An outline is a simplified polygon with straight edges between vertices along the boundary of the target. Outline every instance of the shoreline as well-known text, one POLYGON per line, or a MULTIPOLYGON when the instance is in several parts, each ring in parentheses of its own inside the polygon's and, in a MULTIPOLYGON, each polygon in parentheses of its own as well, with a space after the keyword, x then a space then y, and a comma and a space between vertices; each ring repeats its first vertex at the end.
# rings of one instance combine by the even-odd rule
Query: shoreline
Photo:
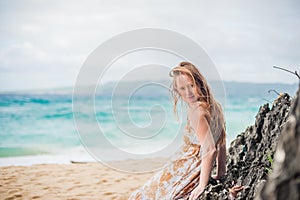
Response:
POLYGON ((68 164, 72 162, 70 161, 87 162, 95 162, 97 161, 91 157, 87 152, 74 152, 76 153, 56 154, 49 154, 29 155, 20 156, 8 157, 0 157, 0 167, 11 166, 28 166, 40 164, 68 164))
POLYGON ((107 166, 107 165, 111 165, 115 166, 118 165, 122 165, 122 164, 132 160, 134 161, 145 160, 151 160, 155 162, 156 159, 161 160, 167 160, 170 158, 166 156, 154 157, 148 157, 139 159, 125 158, 121 159, 117 157, 112 157, 112 159, 105 162, 96 159, 86 151, 81 149, 80 151, 73 151, 75 152, 70 151, 69 153, 53 154, 47 154, 27 155, 7 157, 0 157, 0 167, 19 166, 27 166, 45 164, 63 164, 90 163, 100 163, 107 166))

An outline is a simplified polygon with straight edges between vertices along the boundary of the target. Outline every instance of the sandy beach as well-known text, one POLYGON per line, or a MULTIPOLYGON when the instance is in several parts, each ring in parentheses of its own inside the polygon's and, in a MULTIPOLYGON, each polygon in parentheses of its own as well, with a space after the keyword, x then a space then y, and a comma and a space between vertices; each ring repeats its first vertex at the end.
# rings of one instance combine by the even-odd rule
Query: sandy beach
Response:
MULTIPOLYGON (((141 173, 142 174, 132 173, 128 173, 117 171, 97 162, 89 162, 85 163, 55 164, 40 164, 28 166, 5 166, 0 168, 0 199, 79 199, 127 199, 131 192, 145 183, 155 172, 141 173)), ((136 160, 118 161, 123 163, 125 165, 130 165, 138 167, 142 167, 144 165, 152 165, 154 168, 167 162, 167 159, 160 158, 158 159, 149 159, 137 161, 136 160)))

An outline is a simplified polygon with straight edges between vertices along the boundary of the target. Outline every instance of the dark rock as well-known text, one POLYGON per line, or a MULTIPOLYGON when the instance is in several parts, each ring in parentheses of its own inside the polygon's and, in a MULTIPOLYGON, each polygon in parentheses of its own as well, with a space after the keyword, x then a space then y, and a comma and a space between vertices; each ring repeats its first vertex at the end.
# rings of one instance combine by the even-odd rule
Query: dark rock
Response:
POLYGON ((290 116, 286 125, 285 125, 279 140, 274 160, 274 168, 272 173, 268 181, 263 187, 261 192, 256 199, 259 200, 268 200, 283 199, 287 200, 291 199, 296 200, 300 199, 300 84, 299 89, 296 97, 293 101, 291 107, 290 116))
MULTIPOLYGON (((272 168, 270 160, 274 156, 279 136, 281 135, 282 129, 286 122, 289 116, 291 101, 289 95, 285 93, 279 96, 274 102, 270 109, 268 104, 261 106, 256 117, 255 124, 249 127, 247 127, 245 131, 239 134, 235 140, 231 142, 230 146, 227 153, 227 163, 226 161, 227 171, 225 177, 221 180, 220 184, 215 185, 210 183, 206 188, 205 191, 198 199, 229 199, 228 194, 228 189, 234 185, 243 185, 244 187, 243 191, 239 193, 236 199, 253 199, 256 194, 260 191, 268 177, 268 169, 272 168)), ((294 174, 297 178, 298 182, 298 192, 299 190, 299 178, 300 172, 298 175, 294 174)), ((293 161, 295 163, 299 165, 300 161, 298 159, 297 162, 293 161)), ((298 106, 298 113, 300 112, 300 108, 298 106)))

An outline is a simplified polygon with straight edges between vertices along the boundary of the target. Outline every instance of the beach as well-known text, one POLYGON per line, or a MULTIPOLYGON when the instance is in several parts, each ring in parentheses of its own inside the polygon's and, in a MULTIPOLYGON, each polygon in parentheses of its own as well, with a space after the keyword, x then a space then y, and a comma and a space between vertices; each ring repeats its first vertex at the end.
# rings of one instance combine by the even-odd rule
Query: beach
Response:
MULTIPOLYGON (((0 94, 0 125, 1 129, 0 134, 0 199, 116 199, 127 199, 132 192, 144 184, 155 172, 137 174, 117 171, 92 159, 102 160, 98 155, 104 155, 108 162, 115 163, 111 166, 121 166, 121 169, 128 169, 128 165, 134 171, 139 172, 143 169, 155 169, 167 162, 168 158, 158 158, 154 156, 143 160, 129 160, 121 154, 116 154, 114 149, 122 149, 121 153, 127 152, 131 155, 148 155, 149 151, 157 152, 169 142, 177 134, 182 132, 177 130, 180 123, 175 122, 171 105, 169 99, 165 98, 154 99, 149 97, 137 98, 133 107, 126 108, 117 106, 117 111, 113 116, 110 99, 104 97, 97 100, 95 105, 101 105, 101 110, 96 110, 96 117, 102 128, 104 133, 101 138, 97 137, 98 132, 90 128, 96 123, 93 115, 85 114, 86 99, 82 99, 82 110, 76 110, 80 114, 77 123, 84 125, 83 130, 92 131, 85 135, 93 134, 91 137, 84 137, 84 133, 76 131, 73 120, 72 99, 70 95, 26 94, 0 94), (154 137, 148 140, 139 140, 135 143, 128 139, 126 134, 122 134, 116 126, 114 115, 121 116, 120 125, 125 129, 130 127, 128 112, 132 110, 135 123, 143 125, 149 121, 144 112, 155 103, 166 106, 166 112, 171 116, 166 116, 167 122, 159 137, 154 137), (92 153, 102 152, 92 158, 90 154, 87 154, 87 150, 92 153), (104 146, 108 141, 112 143, 111 147, 104 146), (96 146, 98 151, 94 151, 96 146)), ((254 121, 259 114, 259 119, 264 119, 266 111, 260 113, 260 106, 264 104, 267 97, 263 92, 270 88, 277 88, 276 85, 264 85, 260 91, 254 94, 248 85, 242 87, 239 83, 228 88, 239 88, 235 91, 245 91, 238 95, 233 91, 227 90, 227 100, 225 112, 228 146, 235 139, 240 137, 240 133, 257 128, 255 125, 252 129, 245 128, 251 124, 262 124, 254 121)), ((236 160, 244 143, 236 146, 236 153, 232 154, 232 160, 236 160)), ((266 162, 260 168, 247 166, 247 169, 260 169, 263 173, 269 161, 265 158, 266 162)), ((143 132, 134 132, 147 136, 148 133, 153 133, 152 128, 143 132)), ((118 102, 122 105, 127 102, 126 98, 119 97, 118 102)), ((251 180, 257 173, 251 172, 246 180, 251 180)), ((275 126, 271 123, 267 123, 272 129, 280 126, 275 126)), ((255 137, 260 130, 250 132, 255 137)), ((256 188, 251 188, 252 197, 256 188)), ((274 111, 274 116, 285 111, 280 112, 274 111)), ((258 163, 251 160, 246 163, 258 163)), ((164 157, 166 155, 161 154, 157 156, 164 157)), ((252 84, 253 88, 260 87, 252 84)), ((244 171, 240 170, 243 178, 244 171)), ((266 150, 264 155, 269 155, 266 150)), ((237 172, 233 168, 232 173, 237 172)), ((291 90, 290 94, 295 94, 291 90)))
MULTIPOLYGON (((75 199, 127 199, 131 193, 133 191, 143 185, 156 172, 140 173, 129 173, 117 171, 106 166, 98 162, 77 162, 79 163, 61 164, 37 164, 29 166, 6 166, 0 167, 0 192, 1 196, 0 199, 75 199)), ((125 165, 131 165, 138 168, 147 165, 151 165, 155 168, 167 162, 167 159, 161 158, 155 158, 157 159, 131 160, 117 161, 122 163, 125 165)))

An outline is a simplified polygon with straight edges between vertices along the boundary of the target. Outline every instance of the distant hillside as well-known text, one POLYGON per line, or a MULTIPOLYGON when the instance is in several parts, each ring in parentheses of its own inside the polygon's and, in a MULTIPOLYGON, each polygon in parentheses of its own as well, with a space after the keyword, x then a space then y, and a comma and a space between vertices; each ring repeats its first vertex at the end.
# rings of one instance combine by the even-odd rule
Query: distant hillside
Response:
MULTIPOLYGON (((159 82, 143 82, 139 81, 133 82, 123 82, 119 83, 115 82, 109 82, 104 84, 97 87, 96 94, 99 96, 104 96, 108 97, 112 95, 113 91, 115 96, 120 96, 132 94, 137 95, 143 97, 157 97, 168 98, 170 95, 168 89, 171 83, 171 82, 167 80, 163 80, 159 82)), ((297 82, 293 84, 271 83, 257 83, 235 82, 230 82, 224 81, 223 83, 214 81, 209 83, 212 89, 215 96, 222 95, 225 88, 226 96, 235 96, 239 97, 246 96, 266 96, 270 95, 267 91, 273 89, 280 93, 285 92, 291 95, 296 93, 298 86, 297 82)), ((2 92, 2 94, 12 93, 23 94, 33 94, 66 95, 71 95, 73 91, 73 87, 66 87, 62 88, 57 88, 41 90, 42 89, 34 90, 30 90, 14 92, 2 92)), ((95 89, 87 86, 79 88, 83 95, 90 89, 94 90, 95 89)), ((272 92, 273 95, 276 96, 276 94, 272 92)))
MULTIPOLYGON (((227 96, 228 95, 236 96, 249 95, 253 95, 264 96, 269 93, 267 92, 272 89, 277 91, 277 92, 281 93, 285 92, 291 95, 295 94, 297 90, 298 86, 298 84, 297 83, 291 84, 271 83, 256 83, 236 82, 224 82, 225 87, 227 96)), ((276 93, 271 93, 274 94, 276 93)))

